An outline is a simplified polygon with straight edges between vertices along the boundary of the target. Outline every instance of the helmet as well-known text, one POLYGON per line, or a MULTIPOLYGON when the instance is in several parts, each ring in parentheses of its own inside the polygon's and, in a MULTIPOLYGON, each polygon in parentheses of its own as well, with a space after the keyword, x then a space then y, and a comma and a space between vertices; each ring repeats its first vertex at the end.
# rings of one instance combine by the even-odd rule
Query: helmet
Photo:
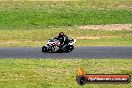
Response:
POLYGON ((60 32, 59 35, 60 36, 64 35, 64 32, 60 32))

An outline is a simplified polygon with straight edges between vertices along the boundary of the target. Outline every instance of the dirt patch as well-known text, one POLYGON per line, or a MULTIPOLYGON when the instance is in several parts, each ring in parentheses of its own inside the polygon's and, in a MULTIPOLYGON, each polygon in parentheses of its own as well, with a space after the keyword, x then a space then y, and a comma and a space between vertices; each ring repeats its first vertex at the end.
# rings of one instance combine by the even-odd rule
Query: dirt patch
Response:
POLYGON ((1 42, 0 43, 1 44, 12 44, 19 43, 23 43, 19 41, 20 42, 14 41, 3 41, 1 42))
POLYGON ((92 25, 80 26, 79 29, 83 29, 94 30, 132 30, 132 24, 112 24, 108 25, 92 25))
POLYGON ((76 39, 87 39, 94 40, 104 38, 111 38, 113 36, 82 36, 78 37, 73 37, 76 39))
POLYGON ((40 41, 23 41, 25 42, 21 41, 0 41, 0 44, 18 44, 22 43, 20 44, 25 43, 32 43, 33 42, 38 43, 40 41))

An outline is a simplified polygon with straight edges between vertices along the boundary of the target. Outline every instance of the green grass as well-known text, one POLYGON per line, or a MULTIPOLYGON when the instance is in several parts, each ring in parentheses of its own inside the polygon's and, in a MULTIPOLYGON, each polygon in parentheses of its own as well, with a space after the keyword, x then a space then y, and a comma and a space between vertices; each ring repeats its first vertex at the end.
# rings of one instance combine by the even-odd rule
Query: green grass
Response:
POLYGON ((0 33, 0 46, 18 46, 16 47, 25 46, 29 46, 33 47, 37 46, 38 47, 42 46, 48 42, 46 41, 50 38, 57 36, 60 31, 64 31, 67 35, 73 38, 77 38, 77 42, 76 45, 79 46, 131 46, 132 44, 132 31, 130 30, 122 30, 116 31, 118 30, 113 31, 95 30, 84 30, 73 28, 63 28, 65 29, 59 28, 47 28, 45 29, 24 30, 1 30, 0 33), (86 37, 86 39, 81 39, 81 37, 86 37), (92 39, 88 38, 90 37, 94 38, 92 39))
POLYGON ((128 23, 132 23, 132 10, 130 9, 128 9, 132 3, 132 1, 130 0, 122 1, 124 0, 117 0, 117 2, 112 1, 108 0, 104 1, 95 0, 93 1, 89 0, 87 1, 79 1, 55 2, 57 1, 51 2, 41 2, 43 1, 37 2, 21 1, 11 2, 13 1, 3 2, 1 0, 0 9, 0 29, 9 29, 33 28, 37 29, 38 28, 56 27, 71 26, 75 26, 93 24, 111 24, 128 23), (122 8, 117 8, 122 6, 126 6, 122 8))
POLYGON ((50 9, 39 11, 29 9, 19 10, 20 9, 13 11, 15 10, 12 10, 1 12, 0 17, 1 18, 0 23, 1 29, 2 27, 9 28, 24 28, 22 27, 31 28, 39 28, 52 27, 69 26, 75 26, 91 24, 110 24, 127 23, 132 23, 132 11, 122 10, 99 10, 81 9, 74 9, 72 8, 68 9, 61 8, 57 9, 50 9))
POLYGON ((77 84, 75 78, 76 80, 77 71, 76 71, 79 66, 83 66, 85 69, 87 74, 128 74, 132 75, 132 60, 130 59, 97 59, 99 60, 93 59, 62 59, 64 60, 58 59, 1 59, 0 62, 0 88, 107 88, 130 88, 132 87, 132 83, 128 84, 87 84, 83 86, 81 86, 77 84))

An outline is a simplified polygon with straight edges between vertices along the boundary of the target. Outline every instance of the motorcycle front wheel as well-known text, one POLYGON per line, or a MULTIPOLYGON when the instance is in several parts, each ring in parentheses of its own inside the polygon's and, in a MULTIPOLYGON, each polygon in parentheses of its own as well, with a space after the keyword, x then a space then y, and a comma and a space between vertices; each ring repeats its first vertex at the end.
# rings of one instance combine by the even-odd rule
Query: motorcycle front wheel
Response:
POLYGON ((66 53, 71 52, 74 48, 74 46, 72 45, 68 46, 66 48, 66 53))

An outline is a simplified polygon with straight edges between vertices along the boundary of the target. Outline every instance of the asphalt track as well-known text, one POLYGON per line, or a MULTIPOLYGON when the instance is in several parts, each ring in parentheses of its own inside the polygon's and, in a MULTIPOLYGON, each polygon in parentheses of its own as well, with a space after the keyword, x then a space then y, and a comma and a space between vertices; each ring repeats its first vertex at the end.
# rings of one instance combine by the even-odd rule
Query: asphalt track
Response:
POLYGON ((41 51, 41 47, 11 47, 5 48, 1 47, 0 50, 0 58, 21 58, 19 59, 24 58, 43 58, 41 59, 50 58, 61 58, 59 59, 68 58, 66 59, 70 58, 74 58, 72 59, 77 58, 75 59, 80 58, 103 58, 101 59, 106 58, 131 58, 132 60, 132 47, 130 46, 115 47, 98 46, 100 47, 96 46, 90 46, 88 47, 75 47, 75 49, 70 53, 42 53, 41 51))

